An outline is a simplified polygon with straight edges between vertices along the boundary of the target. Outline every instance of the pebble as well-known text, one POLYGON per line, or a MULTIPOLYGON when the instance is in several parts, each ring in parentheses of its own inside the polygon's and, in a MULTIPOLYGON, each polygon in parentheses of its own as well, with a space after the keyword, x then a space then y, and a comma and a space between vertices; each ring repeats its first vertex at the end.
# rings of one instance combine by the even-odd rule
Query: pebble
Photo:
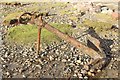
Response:
POLYGON ((84 74, 86 74, 86 70, 81 69, 81 73, 84 74))
POLYGON ((81 62, 81 60, 77 60, 76 62, 80 64, 81 62))
POLYGON ((13 73, 13 76, 17 76, 17 73, 13 73))
POLYGON ((87 70, 89 70, 89 66, 88 65, 84 65, 84 69, 87 70))
POLYGON ((95 74, 93 73, 90 75, 95 76, 95 74))
POLYGON ((6 72, 6 75, 9 76, 11 74, 8 72, 6 72))
POLYGON ((43 68, 39 65, 36 65, 36 68, 37 66, 40 70, 41 69, 43 68))
POLYGON ((62 59, 62 62, 67 62, 67 60, 66 59, 62 59))
POLYGON ((72 75, 75 77, 77 77, 77 74, 72 75))
POLYGON ((90 69, 90 72, 94 72, 94 69, 90 69))
POLYGON ((92 73, 90 72, 86 73, 90 76, 92 76, 92 73))
POLYGON ((84 65, 84 62, 79 63, 82 65, 84 65))
POLYGON ((88 77, 86 76, 84 76, 84 79, 88 79, 88 77))
POLYGON ((49 56, 50 61, 53 61, 55 59, 51 56, 49 56))
POLYGON ((98 73, 102 71, 101 70, 97 70, 98 73))
POLYGON ((61 48, 61 49, 65 49, 66 47, 66 45, 62 45, 61 48))
POLYGON ((0 58, 2 59, 0 60, 5 61, 3 57, 0 58))
POLYGON ((77 68, 75 71, 74 69, 74 73, 78 73, 78 72, 77 68))
POLYGON ((26 78, 26 76, 24 75, 21 76, 24 78, 26 78))
POLYGON ((84 78, 82 76, 82 74, 78 73, 78 77, 80 78, 84 78))
POLYGON ((75 66, 75 64, 73 63, 68 64, 71 66, 75 66))
POLYGON ((68 59, 68 61, 71 61, 71 59, 68 59))
POLYGON ((34 48, 32 47, 28 50, 32 52, 33 50, 34 52, 34 48))
POLYGON ((6 68, 6 65, 2 65, 3 68, 6 68))
POLYGON ((8 56, 7 51, 4 56, 7 58, 8 56))

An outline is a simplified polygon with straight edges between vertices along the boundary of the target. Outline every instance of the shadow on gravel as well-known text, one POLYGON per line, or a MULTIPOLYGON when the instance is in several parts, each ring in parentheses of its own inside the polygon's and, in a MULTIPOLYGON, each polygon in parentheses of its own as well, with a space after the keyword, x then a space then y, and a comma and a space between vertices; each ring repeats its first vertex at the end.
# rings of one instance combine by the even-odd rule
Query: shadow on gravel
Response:
POLYGON ((95 31, 91 26, 87 31, 88 31, 88 35, 89 34, 93 37, 99 40, 100 42, 99 48, 100 47, 102 51, 102 53, 106 55, 106 58, 104 59, 105 63, 102 68, 103 70, 110 62, 112 57, 111 54, 111 50, 110 46, 114 43, 113 40, 107 39, 102 38, 104 39, 102 39, 95 31))
MULTIPOLYGON (((112 57, 111 56, 111 50, 110 46, 113 44, 113 40, 107 39, 102 39, 95 31, 91 26, 86 32, 88 33, 76 38, 77 39, 82 38, 80 37, 84 36, 88 34, 97 39, 101 42, 100 43, 99 47, 101 48, 102 52, 102 53, 106 55, 106 56, 107 57, 100 61, 102 62, 103 61, 104 62, 105 60, 105 63, 101 65, 103 66, 101 69, 107 68, 106 67, 110 62, 112 57)), ((61 44, 51 48, 49 46, 44 50, 47 51, 48 52, 52 50, 57 48, 58 47, 62 46, 62 45, 66 44, 66 42, 62 42, 61 44)), ((89 40, 88 43, 92 45, 92 47, 90 47, 96 51, 100 50, 89 40)), ((45 51, 41 52, 42 53, 45 55, 44 53, 46 52, 43 52, 45 51)), ((89 46, 88 45, 88 47, 89 47, 89 46)))

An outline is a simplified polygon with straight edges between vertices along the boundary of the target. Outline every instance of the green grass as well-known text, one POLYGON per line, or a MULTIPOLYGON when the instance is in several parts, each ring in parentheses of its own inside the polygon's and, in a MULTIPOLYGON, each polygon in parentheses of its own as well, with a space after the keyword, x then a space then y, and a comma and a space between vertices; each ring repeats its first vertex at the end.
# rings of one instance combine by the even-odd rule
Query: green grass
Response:
POLYGON ((99 14, 95 14, 96 18, 100 20, 101 21, 111 23, 113 24, 117 22, 114 20, 113 19, 111 15, 106 14, 102 13, 97 13, 99 14))
POLYGON ((11 13, 7 15, 4 19, 4 20, 8 20, 15 19, 19 17, 21 17, 19 16, 23 14, 23 12, 13 12, 15 13, 11 13))
POLYGON ((69 19, 75 21, 78 19, 78 18, 74 16, 70 16, 69 19))
POLYGON ((58 12, 62 15, 67 14, 71 14, 66 10, 61 10, 58 12))
MULTIPOLYGON (((32 44, 36 42, 37 40, 37 33, 38 29, 37 31, 37 26, 33 25, 20 25, 22 26, 17 26, 9 29, 8 32, 7 36, 6 37, 7 41, 12 42, 19 44, 23 44, 27 45, 28 44, 32 44)), ((48 44, 49 44, 54 41, 57 42, 59 42, 61 39, 54 34, 43 28, 42 31, 41 38, 42 42, 44 42, 48 44)), ((67 24, 63 24, 53 23, 55 24, 52 23, 51 25, 63 32, 69 35, 73 34, 72 33, 72 28, 67 24)))
POLYGON ((9 25, 10 20, 14 19, 18 19, 20 16, 21 14, 22 16, 23 12, 13 12, 15 13, 10 13, 4 18, 3 23, 5 25, 9 25))
POLYGON ((83 24, 81 24, 80 28, 82 26, 86 26, 95 28, 95 29, 98 33, 104 30, 106 30, 106 29, 111 27, 113 25, 111 23, 103 22, 96 21, 88 20, 88 19, 84 21, 83 24))

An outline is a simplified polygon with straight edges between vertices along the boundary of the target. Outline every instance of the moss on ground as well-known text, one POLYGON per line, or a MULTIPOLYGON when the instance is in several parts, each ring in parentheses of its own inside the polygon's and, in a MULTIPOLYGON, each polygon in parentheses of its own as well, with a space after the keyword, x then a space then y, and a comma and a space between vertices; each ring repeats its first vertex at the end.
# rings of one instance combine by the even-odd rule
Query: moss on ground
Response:
MULTIPOLYGON (((7 36, 6 37, 7 41, 12 42, 14 42, 18 44, 26 44, 24 45, 28 44, 32 44, 36 42, 37 40, 37 33, 38 29, 37 31, 37 26, 33 25, 19 25, 21 26, 17 26, 9 29, 8 32, 7 36)), ((61 39, 54 34, 43 28, 42 31, 41 38, 42 42, 44 42, 48 44, 49 44, 54 41, 57 42, 59 42, 61 39)), ((70 25, 66 24, 51 23, 51 25, 63 32, 69 35, 73 34, 72 33, 72 27, 71 29, 70 25)))
POLYGON ((4 19, 5 20, 9 20, 19 18, 21 14, 22 16, 23 12, 14 12, 16 13, 11 13, 7 15, 4 19))
POLYGON ((103 22, 96 21, 88 20, 88 19, 84 21, 82 25, 83 26, 93 27, 99 34, 101 31, 105 31, 106 29, 111 27, 113 25, 111 23, 103 22))
POLYGON ((10 20, 14 19, 18 19, 23 13, 24 12, 13 12, 15 13, 11 13, 6 16, 3 21, 4 26, 5 25, 9 25, 10 21, 10 20))
POLYGON ((100 20, 101 21, 108 23, 114 24, 118 21, 113 20, 112 16, 109 14, 110 15, 102 13, 96 13, 98 14, 94 14, 96 18, 100 20))
POLYGON ((75 21, 79 20, 78 19, 78 18, 74 16, 70 16, 69 19, 75 21))

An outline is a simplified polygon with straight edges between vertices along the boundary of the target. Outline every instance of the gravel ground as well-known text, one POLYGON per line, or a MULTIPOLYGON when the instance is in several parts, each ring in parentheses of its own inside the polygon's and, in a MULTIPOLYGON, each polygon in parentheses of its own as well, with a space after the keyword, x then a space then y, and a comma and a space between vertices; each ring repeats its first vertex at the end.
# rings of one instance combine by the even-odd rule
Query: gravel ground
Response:
MULTIPOLYGON (((58 44, 56 43, 55 42, 50 45, 43 46, 42 50, 39 55, 35 55, 36 53, 34 47, 28 47, 15 45, 15 44, 11 46, 12 45, 5 44, 1 46, 0 51, 1 55, 0 53, 2 67, 3 73, 3 77, 8 77, 17 78, 26 77, 30 78, 34 77, 51 78, 61 78, 65 77, 67 78, 72 77, 87 78, 92 75, 93 76, 95 75, 94 71, 96 70, 87 65, 94 60, 89 56, 84 54, 82 50, 83 49, 79 50, 64 41, 62 41, 62 42, 58 44)), ((104 73, 103 77, 109 77, 112 75, 113 77, 113 74, 111 72, 109 75, 109 69, 112 69, 112 72, 115 72, 114 77, 116 77, 119 75, 117 74, 119 57, 117 52, 116 52, 118 47, 114 47, 113 49, 112 47, 112 58, 110 63, 107 67, 103 72, 104 73), (104 72, 105 71, 105 74, 104 72)), ((85 43, 85 39, 87 38, 87 35, 84 36, 78 39, 80 41, 84 43, 85 43)), ((78 37, 81 35, 80 32, 78 36, 78 34, 75 34, 77 38, 78 37)), ((114 46, 116 45, 111 45, 114 46)))
MULTIPOLYGON (((28 46, 18 45, 14 44, 10 45, 12 43, 3 42, 4 37, 4 33, 5 32, 0 32, 0 63, 2 66, 2 76, 5 78, 23 78, 21 77, 28 78, 34 78, 38 77, 45 78, 65 78, 75 77, 84 78, 86 79, 91 76, 102 78, 117 78, 118 76, 118 62, 120 61, 119 52, 119 43, 118 39, 119 35, 118 34, 114 34, 111 32, 118 33, 118 32, 117 28, 116 30, 111 29, 109 33, 110 34, 104 35, 106 34, 97 34, 97 38, 100 40, 101 44, 101 49, 107 54, 105 55, 109 55, 111 60, 107 67, 101 72, 95 76, 93 75, 96 75, 96 70, 95 68, 88 65, 89 64, 94 60, 89 56, 85 54, 84 53, 83 49, 81 47, 81 50, 76 49, 76 48, 63 40, 59 44, 55 42, 53 42, 49 45, 46 45, 42 46, 42 49, 38 56, 34 54, 36 54, 34 46, 28 46)), ((82 43, 87 44, 86 42, 88 39, 88 35, 89 30, 85 27, 84 27, 80 29, 76 28, 72 28, 76 30, 72 36, 82 43), (87 32, 85 31, 88 30, 87 32)), ((72 22, 69 18, 66 18, 70 15, 63 15, 61 16, 60 14, 53 17, 49 17, 48 20, 49 22, 53 22, 53 23, 57 22, 64 23, 72 23, 77 24, 79 21, 72 22)), ((9 10, 6 10, 2 8, 2 13, 8 13, 8 12, 13 10, 15 8, 13 7, 9 7, 9 10)), ((55 10, 59 9, 63 9, 61 7, 57 7, 52 11, 51 9, 51 13, 55 10)), ((1 31, 5 30, 4 29, 4 27, 2 26, 0 27, 1 31)), ((0 17, 2 18, 5 16, 4 15, 0 17)), ((30 5, 25 6, 28 7, 30 7, 30 5)), ((96 33, 92 33, 95 35, 96 37, 96 33)), ((3 6, 4 8, 8 6, 3 6)), ((99 72, 99 68, 97 71, 99 72)))

